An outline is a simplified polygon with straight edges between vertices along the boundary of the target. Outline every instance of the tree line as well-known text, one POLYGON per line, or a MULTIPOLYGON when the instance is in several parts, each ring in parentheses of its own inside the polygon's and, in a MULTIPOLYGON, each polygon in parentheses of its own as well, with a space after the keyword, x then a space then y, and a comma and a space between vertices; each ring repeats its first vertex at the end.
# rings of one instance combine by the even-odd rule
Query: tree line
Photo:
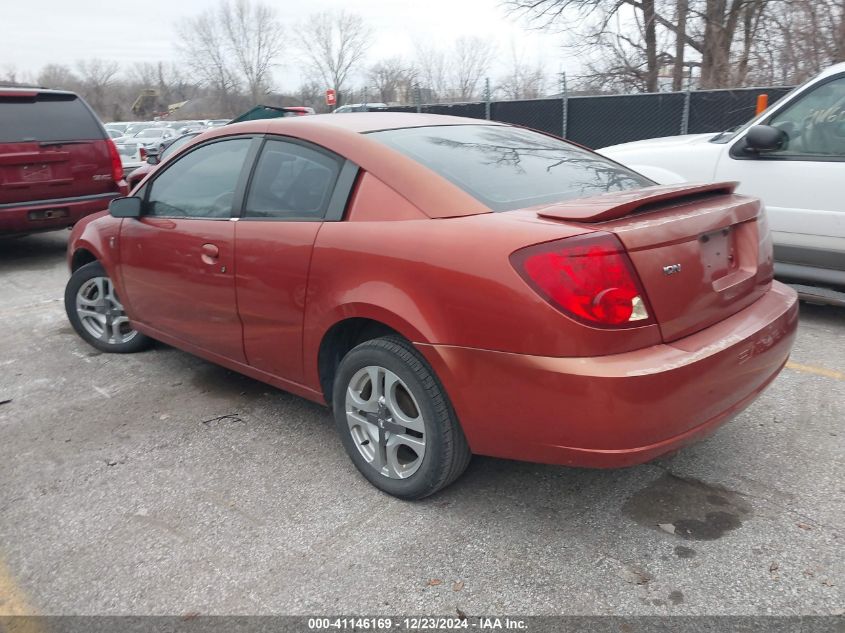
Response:
POLYGON ((845 60, 845 0, 504 0, 511 14, 525 17, 534 28, 555 29, 565 34, 566 46, 585 60, 586 71, 580 77, 583 87, 598 86, 617 90, 653 92, 661 88, 661 78, 675 90, 685 89, 689 84, 701 89, 795 84, 803 81, 831 64, 845 60))
MULTIPOLYGON (((74 65, 48 64, 34 77, 18 77, 14 70, 6 68, 6 83, 28 82, 47 87, 70 89, 82 94, 104 120, 129 120, 185 102, 174 118, 220 118, 234 115, 256 104, 303 105, 325 112, 324 94, 327 87, 336 89, 340 103, 365 102, 403 103, 477 100, 486 96, 508 99, 529 99, 561 91, 556 69, 528 60, 514 44, 507 51, 480 37, 461 37, 445 49, 417 41, 411 59, 395 56, 368 63, 368 52, 376 34, 361 16, 343 9, 314 13, 298 25, 285 25, 275 7, 259 0, 221 0, 217 6, 178 24, 178 62, 139 62, 123 68, 114 61, 95 59, 79 61, 74 65), (282 94, 276 90, 274 76, 292 69, 304 78, 298 89, 282 94), (505 69, 488 84, 485 80, 493 67, 505 69)), ((569 88, 583 93, 652 92, 663 89, 717 88, 798 83, 832 63, 845 60, 845 0, 540 0, 503 0, 510 18, 527 20, 530 27, 558 32, 569 55, 579 57, 580 72, 570 74, 569 88)))

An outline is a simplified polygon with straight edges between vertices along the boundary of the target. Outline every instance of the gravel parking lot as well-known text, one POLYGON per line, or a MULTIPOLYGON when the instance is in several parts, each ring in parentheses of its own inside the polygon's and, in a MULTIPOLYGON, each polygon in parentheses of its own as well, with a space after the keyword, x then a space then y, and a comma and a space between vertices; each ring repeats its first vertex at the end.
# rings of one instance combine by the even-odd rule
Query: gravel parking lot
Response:
POLYGON ((341 447, 326 409, 162 345, 136 356, 103 355, 80 341, 66 321, 61 299, 67 275, 64 259, 67 232, 0 241, 0 282, 5 298, 0 307, 0 402, 0 476, 0 613, 85 614, 287 613, 498 614, 841 614, 845 603, 845 310, 803 305, 800 330, 790 365, 753 406, 709 440, 648 465, 618 471, 590 471, 477 458, 457 484, 423 502, 405 503, 380 493, 359 476, 341 447))

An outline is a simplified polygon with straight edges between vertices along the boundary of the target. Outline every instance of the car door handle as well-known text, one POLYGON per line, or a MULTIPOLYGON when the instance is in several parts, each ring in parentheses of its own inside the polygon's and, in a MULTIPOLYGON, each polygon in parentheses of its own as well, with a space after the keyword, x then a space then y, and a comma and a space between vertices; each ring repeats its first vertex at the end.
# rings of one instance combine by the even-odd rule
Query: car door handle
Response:
POLYGON ((207 243, 202 245, 201 250, 201 258, 204 263, 211 265, 215 264, 219 256, 219 248, 215 244, 207 243))

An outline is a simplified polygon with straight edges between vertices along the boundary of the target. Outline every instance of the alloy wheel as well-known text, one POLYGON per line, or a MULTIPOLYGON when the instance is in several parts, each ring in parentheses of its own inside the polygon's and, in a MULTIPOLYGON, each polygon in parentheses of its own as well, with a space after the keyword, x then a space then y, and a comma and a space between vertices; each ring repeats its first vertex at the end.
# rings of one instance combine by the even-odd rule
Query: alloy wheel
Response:
POLYGON ((426 427, 419 405, 408 387, 397 374, 383 367, 371 365, 358 370, 352 377, 346 389, 345 409, 348 426, 354 443, 364 460, 381 475, 393 479, 404 479, 412 476, 421 466, 426 448, 426 427))
POLYGON ((102 342, 111 345, 117 345, 129 342, 137 336, 138 332, 132 328, 121 304, 114 290, 113 284, 109 278, 100 276, 89 279, 80 286, 76 296, 76 311, 82 326, 89 335, 102 342))

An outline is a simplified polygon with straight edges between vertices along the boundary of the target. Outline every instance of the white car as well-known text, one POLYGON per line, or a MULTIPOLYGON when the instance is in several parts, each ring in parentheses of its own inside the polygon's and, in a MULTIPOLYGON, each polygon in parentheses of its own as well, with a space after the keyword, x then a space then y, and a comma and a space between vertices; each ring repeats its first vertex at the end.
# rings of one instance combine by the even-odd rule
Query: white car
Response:
POLYGON ((167 127, 153 127, 144 129, 140 131, 132 137, 132 140, 143 145, 145 149, 155 148, 159 151, 163 150, 168 141, 179 136, 178 131, 167 127))
POLYGON ((800 284, 799 291, 807 299, 845 305, 845 140, 845 62, 833 66, 790 93, 744 126, 733 131, 652 139, 606 147, 597 151, 663 184, 691 181, 739 181, 738 192, 760 197, 766 205, 775 246, 776 272, 780 277, 800 284))
POLYGON ((388 107, 387 104, 379 102, 367 102, 369 103, 349 104, 338 107, 334 111, 335 114, 343 113, 364 112, 383 109, 388 107))
POLYGON ((137 139, 133 137, 123 137, 114 139, 115 145, 120 156, 123 167, 125 177, 145 163, 147 158, 146 147, 137 139))

